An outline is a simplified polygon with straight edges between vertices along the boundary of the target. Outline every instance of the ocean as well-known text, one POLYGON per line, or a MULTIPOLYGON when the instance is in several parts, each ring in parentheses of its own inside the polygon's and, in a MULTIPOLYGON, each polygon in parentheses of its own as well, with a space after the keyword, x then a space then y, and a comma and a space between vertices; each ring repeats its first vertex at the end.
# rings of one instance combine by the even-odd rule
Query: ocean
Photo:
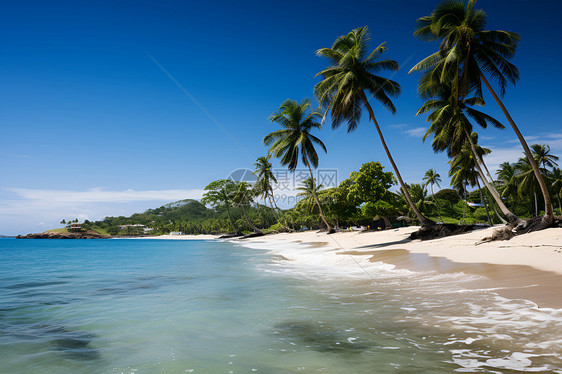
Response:
POLYGON ((294 251, 307 251, 305 244, 267 243, 238 244, 224 241, 127 239, 103 240, 28 240, 0 239, 0 372, 13 374, 176 373, 433 373, 470 372, 497 373, 562 373, 562 309, 539 308, 531 301, 503 298, 490 288, 476 289, 467 286, 478 275, 400 270, 386 263, 366 264, 353 259, 341 264, 335 263, 286 261, 277 250, 292 245, 294 251))

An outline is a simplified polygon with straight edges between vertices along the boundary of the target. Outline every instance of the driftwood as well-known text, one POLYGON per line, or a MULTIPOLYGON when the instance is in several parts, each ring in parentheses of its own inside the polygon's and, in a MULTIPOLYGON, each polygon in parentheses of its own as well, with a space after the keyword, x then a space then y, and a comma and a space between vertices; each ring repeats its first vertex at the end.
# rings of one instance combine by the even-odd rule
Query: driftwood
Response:
POLYGON ((410 234, 410 239, 414 240, 415 239, 427 240, 441 238, 454 235, 458 235, 464 233, 469 232, 475 229, 477 225, 462 225, 452 224, 440 223, 435 225, 427 226, 423 226, 417 231, 410 234))

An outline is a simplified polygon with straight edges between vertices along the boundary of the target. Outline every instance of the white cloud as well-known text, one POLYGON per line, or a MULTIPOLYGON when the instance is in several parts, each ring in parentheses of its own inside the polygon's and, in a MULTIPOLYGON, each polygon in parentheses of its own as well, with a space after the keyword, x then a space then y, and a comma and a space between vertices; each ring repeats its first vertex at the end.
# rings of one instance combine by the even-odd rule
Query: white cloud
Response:
POLYGON ((512 163, 518 161, 523 155, 523 149, 520 147, 503 148, 499 148, 491 146, 483 146, 492 150, 492 152, 484 157, 484 161, 493 175, 497 169, 498 171, 500 163, 508 162, 512 163))
POLYGON ((425 127, 416 127, 418 128, 408 129, 404 131, 404 132, 409 135, 414 137, 421 138, 423 137, 427 130, 425 127))
MULTIPOLYGON (((539 138, 540 140, 540 137, 538 136, 524 136, 525 141, 529 143, 536 143, 539 138)), ((518 138, 513 138, 507 141, 509 143, 519 144, 520 142, 518 138)))
MULTIPOLYGON (((529 145, 534 144, 545 144, 551 146, 551 151, 556 152, 562 152, 562 133, 543 133, 536 136, 528 136, 524 137, 529 145)), ((510 143, 519 144, 519 140, 517 138, 507 141, 510 143)))
POLYGON ((496 138, 493 136, 479 136, 479 139, 482 140, 486 141, 487 140, 492 140, 496 138))
MULTIPOLYGON (((523 149, 518 139, 513 139, 508 141, 508 143, 516 143, 516 145, 508 147, 499 147, 484 145, 483 146, 491 149, 493 152, 485 157, 485 161, 490 170, 497 170, 502 162, 510 162, 512 163, 517 161, 524 156, 523 149)), ((562 133, 543 133, 536 136, 527 136, 525 138, 529 145, 534 144, 545 144, 550 146, 552 154, 562 157, 562 133)))

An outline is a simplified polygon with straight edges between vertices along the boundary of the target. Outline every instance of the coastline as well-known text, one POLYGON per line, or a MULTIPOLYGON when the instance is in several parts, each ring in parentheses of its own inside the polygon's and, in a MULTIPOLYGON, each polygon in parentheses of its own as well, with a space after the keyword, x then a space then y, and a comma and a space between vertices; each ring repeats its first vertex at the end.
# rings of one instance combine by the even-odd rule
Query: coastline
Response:
POLYGON ((410 233, 416 231, 419 227, 412 226, 391 230, 363 232, 340 232, 329 235, 325 233, 312 231, 295 233, 285 233, 269 235, 263 237, 235 240, 237 242, 268 242, 272 241, 313 244, 317 246, 322 243, 322 251, 337 250, 345 253, 351 251, 353 255, 374 256, 377 251, 396 249, 404 249, 411 253, 424 253, 434 257, 442 257, 458 263, 485 263, 501 265, 516 265, 529 266, 538 270, 553 272, 562 275, 562 230, 558 228, 552 228, 518 236, 508 241, 481 242, 481 239, 491 234, 495 228, 489 228, 477 230, 464 234, 425 241, 407 239, 410 233))
POLYGON ((479 276, 479 280, 472 283, 470 287, 492 289, 500 295, 510 299, 525 299, 536 303, 538 307, 562 308, 562 300, 559 295, 562 294, 562 230, 554 228, 519 236, 507 241, 481 242, 481 239, 491 234, 494 228, 481 229, 465 234, 427 241, 409 240, 408 235, 418 227, 407 227, 398 229, 374 232, 342 232, 329 235, 317 232, 284 233, 246 239, 235 239, 230 241, 247 247, 268 249, 281 260, 305 266, 321 266, 328 272, 336 271, 342 274, 368 273, 371 266, 383 266, 389 269, 423 272, 436 272, 441 274, 462 273, 479 276))
MULTIPOLYGON (((371 266, 380 266, 390 269, 423 272, 436 272, 441 274, 462 273, 480 276, 479 281, 473 282, 472 287, 495 289, 499 295, 512 299, 524 299, 532 301, 541 307, 562 308, 562 257, 562 229, 553 228, 518 236, 507 241, 481 242, 483 238, 491 235, 495 228, 486 228, 459 235, 425 241, 408 239, 409 235, 420 227, 411 226, 392 230, 361 232, 340 232, 329 235, 324 232, 311 231, 292 233, 282 233, 244 239, 227 239, 231 242, 251 248, 267 249, 279 259, 307 267, 322 267, 324 271, 342 275, 368 273, 371 266)), ((186 240, 218 240, 216 235, 165 235, 149 239, 186 240)))

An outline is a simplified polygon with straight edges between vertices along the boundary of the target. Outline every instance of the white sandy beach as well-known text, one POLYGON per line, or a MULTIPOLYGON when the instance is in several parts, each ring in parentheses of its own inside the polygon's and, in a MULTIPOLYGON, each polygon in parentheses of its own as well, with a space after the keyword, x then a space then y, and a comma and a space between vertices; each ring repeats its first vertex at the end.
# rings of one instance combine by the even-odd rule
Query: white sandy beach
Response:
POLYGON ((296 233, 286 233, 248 239, 244 240, 249 242, 280 241, 284 242, 323 243, 316 251, 323 252, 336 250, 345 253, 351 251, 355 254, 372 255, 375 250, 405 249, 413 253, 425 253, 433 257, 443 257, 455 262, 468 263, 486 263, 502 265, 523 265, 530 266, 538 270, 549 271, 562 275, 562 229, 553 228, 518 236, 508 241, 481 242, 482 238, 490 235, 495 228, 489 228, 468 233, 444 238, 426 241, 416 240, 411 241, 407 240, 410 233, 416 231, 419 227, 407 227, 398 229, 373 232, 342 232, 329 235, 312 231, 296 233))

